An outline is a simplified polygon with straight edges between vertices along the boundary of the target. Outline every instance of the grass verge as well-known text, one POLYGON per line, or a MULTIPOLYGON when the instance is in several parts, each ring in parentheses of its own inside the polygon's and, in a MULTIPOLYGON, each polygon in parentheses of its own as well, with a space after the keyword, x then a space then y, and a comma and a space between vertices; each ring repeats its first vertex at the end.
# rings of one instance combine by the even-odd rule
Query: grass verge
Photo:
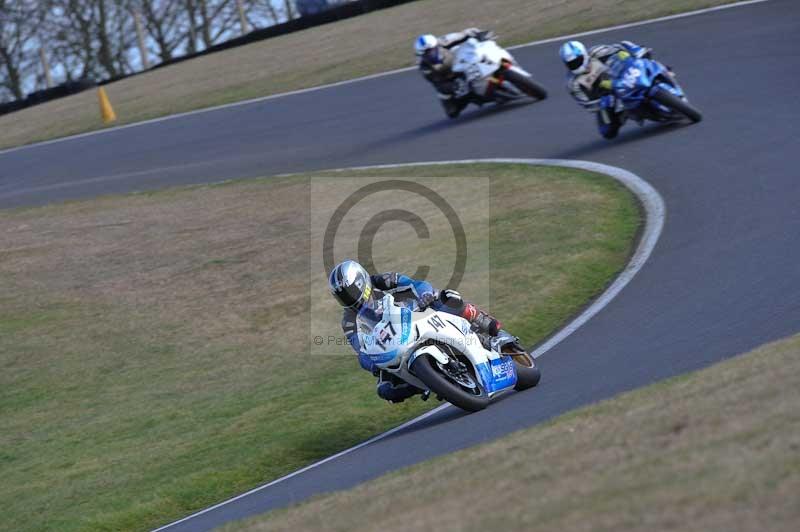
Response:
MULTIPOLYGON (((145 530, 194 511, 352 445, 416 415, 434 405, 415 400, 392 406, 375 397, 373 377, 360 369, 347 347, 332 348, 333 356, 309 358, 309 208, 310 178, 299 176, 174 189, 0 212, 0 465, 3 526, 10 530, 145 530)), ((632 195, 607 177, 566 169, 487 164, 410 168, 358 173, 360 177, 463 177, 466 184, 455 192, 470 195, 469 181, 491 180, 489 250, 492 260, 492 310, 530 344, 545 336, 600 291, 625 264, 640 220, 632 195)), ((340 312, 326 296, 332 327, 339 323, 340 312)))
POLYGON ((342 492, 323 496, 304 504, 224 527, 225 531, 337 530, 348 531, 371 530, 378 521, 382 530, 548 530, 595 531, 646 530, 718 531, 747 530, 794 531, 800 521, 800 335, 697 372, 665 381, 562 416, 546 424, 512 434, 497 441, 423 463, 342 492), (397 507, 406 509, 401 518, 387 519, 397 507), (493 482, 486 482, 487 464, 491 464, 493 482))
MULTIPOLYGON (((110 84, 106 88, 119 118, 117 125, 338 81, 413 65, 412 40, 421 32, 445 33, 471 26, 491 28, 499 32, 501 45, 510 45, 727 3, 732 0, 606 0, 419 0, 414 2, 327 25, 198 58, 110 84)), ((95 91, 88 91, 0 117, 0 148, 21 145, 102 128, 95 91)))

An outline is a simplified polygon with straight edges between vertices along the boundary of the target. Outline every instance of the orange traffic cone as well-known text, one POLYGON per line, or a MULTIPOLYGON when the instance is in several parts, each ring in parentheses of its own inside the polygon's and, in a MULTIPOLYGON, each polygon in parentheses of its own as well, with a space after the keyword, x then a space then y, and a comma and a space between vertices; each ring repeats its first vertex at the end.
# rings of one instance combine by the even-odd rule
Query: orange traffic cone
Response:
POLYGON ((115 121, 117 117, 115 113, 104 88, 105 87, 98 87, 98 95, 101 114, 103 122, 107 124, 115 121))

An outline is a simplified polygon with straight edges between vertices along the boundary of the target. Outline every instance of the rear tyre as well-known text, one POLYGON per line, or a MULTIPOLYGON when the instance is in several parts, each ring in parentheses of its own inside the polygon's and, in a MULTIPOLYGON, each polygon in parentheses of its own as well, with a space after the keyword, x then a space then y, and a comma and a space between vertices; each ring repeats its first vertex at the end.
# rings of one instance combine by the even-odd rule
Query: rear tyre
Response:
POLYGON ((504 72, 504 78, 515 86, 527 95, 537 99, 542 100, 547 98, 547 93, 546 89, 534 81, 529 77, 514 70, 509 69, 504 72))
POLYGON ((526 353, 512 356, 517 376, 517 381, 514 387, 515 391, 520 391, 535 387, 539 382, 541 378, 541 371, 535 365, 533 357, 530 354, 526 353))
POLYGON ((439 370, 437 365, 426 355, 422 355, 415 360, 412 367, 412 372, 434 393, 456 406, 470 412, 475 412, 486 408, 489 403, 489 398, 485 390, 478 384, 477 393, 472 393, 449 379, 439 370))
POLYGON ((694 123, 700 122, 703 118, 702 113, 687 102, 668 91, 664 90, 658 90, 652 97, 654 100, 675 111, 682 114, 688 118, 694 123))

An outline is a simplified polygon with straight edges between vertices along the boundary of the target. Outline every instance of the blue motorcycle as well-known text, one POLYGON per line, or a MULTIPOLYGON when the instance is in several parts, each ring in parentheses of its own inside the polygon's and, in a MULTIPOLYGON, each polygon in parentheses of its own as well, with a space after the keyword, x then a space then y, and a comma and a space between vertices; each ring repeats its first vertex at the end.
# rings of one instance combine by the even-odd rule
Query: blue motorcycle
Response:
POLYGON ((627 116, 639 121, 647 120, 666 122, 687 118, 694 123, 701 122, 702 113, 690 104, 683 90, 677 82, 673 73, 660 62, 646 58, 638 58, 629 54, 623 54, 622 58, 616 59, 609 67, 613 93, 618 103, 625 109, 627 116))

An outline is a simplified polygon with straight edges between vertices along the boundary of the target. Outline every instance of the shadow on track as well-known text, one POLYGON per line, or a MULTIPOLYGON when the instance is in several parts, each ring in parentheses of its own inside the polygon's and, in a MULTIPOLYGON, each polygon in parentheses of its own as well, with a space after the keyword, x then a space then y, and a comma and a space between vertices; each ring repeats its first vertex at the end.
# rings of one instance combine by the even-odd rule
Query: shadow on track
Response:
POLYGON ((503 393, 493 398, 490 404, 485 410, 475 413, 470 413, 452 406, 437 414, 416 423, 400 431, 393 433, 380 441, 389 440, 397 437, 410 434, 419 431, 458 420, 467 416, 478 416, 493 415, 492 410, 496 405, 514 397, 518 396, 519 392, 511 392, 507 393, 503 393))
POLYGON ((356 146, 343 156, 363 155, 366 150, 375 150, 432 135, 468 126, 474 122, 512 111, 518 111, 522 108, 536 103, 541 100, 527 100, 502 104, 503 105, 493 104, 476 109, 472 109, 455 119, 443 118, 438 121, 408 130, 402 131, 380 138, 368 143, 356 146))
POLYGON ((622 132, 616 139, 609 140, 598 137, 591 141, 583 144, 571 147, 561 152, 554 153, 551 158, 562 159, 580 159, 593 154, 607 150, 611 146, 619 146, 631 143, 638 142, 658 137, 694 125, 690 123, 678 122, 662 124, 655 123, 622 132))

